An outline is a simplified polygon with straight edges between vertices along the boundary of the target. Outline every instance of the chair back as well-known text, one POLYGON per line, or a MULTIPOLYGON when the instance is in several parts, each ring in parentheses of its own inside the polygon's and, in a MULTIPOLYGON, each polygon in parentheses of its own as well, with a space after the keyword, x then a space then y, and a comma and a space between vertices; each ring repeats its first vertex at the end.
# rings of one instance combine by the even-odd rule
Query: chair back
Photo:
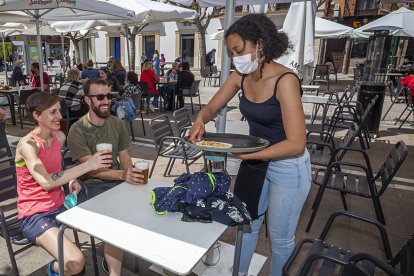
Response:
POLYGON ((144 96, 144 97, 149 95, 150 93, 149 87, 147 83, 145 82, 140 82, 142 81, 138 82, 138 85, 143 93, 142 96, 144 96))
MULTIPOLYGON (((357 123, 355 121, 348 129, 348 130, 344 136, 341 140, 337 147, 338 148, 349 148, 352 144, 359 132, 359 128, 357 123)), ((337 160, 340 161, 341 161, 344 156, 346 152, 345 150, 342 150, 338 152, 337 156, 337 160)))
POLYGON ((329 66, 327 65, 316 65, 314 72, 313 79, 329 79, 329 66))
POLYGON ((200 70, 200 75, 202 78, 206 78, 210 73, 210 68, 208 67, 202 67, 200 70))
POLYGON ((217 66, 216 65, 212 65, 214 66, 211 66, 211 70, 210 73, 213 74, 217 74, 218 72, 217 66))
POLYGON ((137 112, 141 112, 142 110, 142 97, 143 93, 136 93, 138 94, 133 94, 132 93, 131 98, 136 108, 137 112))
POLYGON ((4 121, 0 121, 0 158, 2 158, 6 156, 11 157, 12 155, 12 154, 7 138, 5 128, 5 123, 4 121))
POLYGON ((25 106, 26 102, 28 97, 34 93, 35 93, 32 89, 28 89, 26 90, 20 90, 19 95, 19 107, 22 108, 25 106))
POLYGON ((365 109, 362 115, 362 120, 366 120, 366 119, 372 110, 379 96, 377 95, 372 99, 371 100, 365 109))
POLYGON ((174 136, 173 130, 169 119, 167 115, 161 115, 150 120, 149 125, 153 133, 155 145, 156 150, 158 151, 163 146, 161 142, 164 137, 170 136, 170 137, 174 136))
POLYGON ((180 137, 183 132, 187 128, 192 126, 192 123, 189 112, 188 111, 186 108, 182 108, 173 112, 173 118, 174 118, 177 129, 180 134, 180 137))
POLYGON ((399 141, 392 149, 385 160, 378 172, 376 177, 380 177, 382 186, 379 192, 379 195, 382 195, 393 178, 399 169, 406 158, 408 154, 408 150, 406 145, 403 141, 399 141))
POLYGON ((17 196, 16 185, 17 185, 16 178, 16 170, 14 166, 15 165, 10 164, 9 162, 11 158, 6 158, 8 159, 4 159, 0 160, 0 164, 2 164, 2 168, 0 170, 0 202, 1 202, 18 197, 17 196))
POLYGON ((199 87, 200 83, 201 80, 195 80, 192 84, 190 89, 186 88, 183 88, 182 91, 183 96, 189 97, 198 96, 199 91, 199 87))

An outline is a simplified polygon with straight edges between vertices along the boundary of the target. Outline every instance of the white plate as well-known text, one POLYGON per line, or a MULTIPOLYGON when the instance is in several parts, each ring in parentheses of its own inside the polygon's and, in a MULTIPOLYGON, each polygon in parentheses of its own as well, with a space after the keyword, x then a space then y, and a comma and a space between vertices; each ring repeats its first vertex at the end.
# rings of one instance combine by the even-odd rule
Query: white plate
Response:
POLYGON ((208 148, 222 149, 226 148, 230 148, 234 145, 227 143, 211 141, 200 141, 195 144, 201 147, 208 148), (207 142, 212 142, 220 144, 220 146, 217 146, 204 144, 202 144, 207 142))

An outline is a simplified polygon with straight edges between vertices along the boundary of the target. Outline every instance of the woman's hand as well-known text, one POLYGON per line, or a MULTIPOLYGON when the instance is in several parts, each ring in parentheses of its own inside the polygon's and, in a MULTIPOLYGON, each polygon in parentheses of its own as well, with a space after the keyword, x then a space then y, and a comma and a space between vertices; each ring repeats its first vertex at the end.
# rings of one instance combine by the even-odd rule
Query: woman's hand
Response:
POLYGON ((112 162, 112 152, 108 150, 103 150, 97 152, 86 161, 86 162, 91 170, 94 170, 102 168, 107 168, 111 166, 112 162))
POLYGON ((73 179, 75 180, 70 181, 68 186, 69 194, 72 194, 75 190, 78 195, 79 193, 80 192, 82 188, 80 184, 77 179, 73 179))
POLYGON ((200 120, 196 120, 192 126, 189 132, 189 138, 190 142, 195 143, 196 143, 202 140, 202 138, 205 132, 205 125, 204 123, 199 121, 200 120))

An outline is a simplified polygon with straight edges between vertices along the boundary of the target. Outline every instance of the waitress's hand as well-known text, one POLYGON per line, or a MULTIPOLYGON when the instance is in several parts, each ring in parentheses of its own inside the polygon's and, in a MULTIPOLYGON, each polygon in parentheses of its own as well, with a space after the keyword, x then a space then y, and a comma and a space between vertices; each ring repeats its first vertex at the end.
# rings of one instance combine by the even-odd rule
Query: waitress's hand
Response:
POLYGON ((202 140, 202 138, 205 132, 205 125, 204 123, 197 120, 196 120, 192 126, 189 132, 189 138, 190 142, 195 143, 196 143, 202 140))

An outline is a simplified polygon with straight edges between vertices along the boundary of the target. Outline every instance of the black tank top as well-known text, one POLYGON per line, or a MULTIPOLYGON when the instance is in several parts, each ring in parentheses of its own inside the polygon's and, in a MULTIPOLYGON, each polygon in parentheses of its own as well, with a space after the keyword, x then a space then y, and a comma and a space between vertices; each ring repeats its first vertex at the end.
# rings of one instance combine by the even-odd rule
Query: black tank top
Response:
MULTIPOLYGON (((244 96, 243 83, 246 75, 242 75, 241 86, 242 94, 241 94, 239 107, 242 114, 247 120, 250 128, 250 135, 263 138, 269 141, 271 145, 277 143, 286 139, 285 129, 284 131, 281 109, 280 104, 276 97, 277 87, 278 83, 282 77, 288 74, 291 74, 297 77, 297 75, 291 72, 285 72, 280 76, 276 82, 274 90, 274 95, 264 102, 256 103, 250 101, 244 96)), ((302 96, 302 88, 300 92, 302 96)))

